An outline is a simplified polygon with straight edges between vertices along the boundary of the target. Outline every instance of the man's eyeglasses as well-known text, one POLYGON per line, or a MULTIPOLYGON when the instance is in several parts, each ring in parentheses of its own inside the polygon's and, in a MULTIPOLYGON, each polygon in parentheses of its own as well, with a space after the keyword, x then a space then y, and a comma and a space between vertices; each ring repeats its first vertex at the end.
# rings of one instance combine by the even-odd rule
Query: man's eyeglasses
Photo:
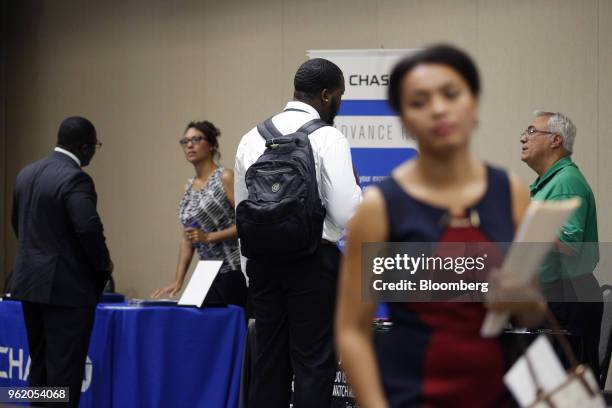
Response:
POLYGON ((195 145, 198 144, 208 139, 204 136, 195 136, 191 138, 186 138, 186 137, 179 139, 179 143, 182 147, 186 147, 190 142, 195 145))
POLYGON ((528 136, 532 136, 538 133, 547 134, 555 134, 557 133, 553 132, 541 130, 538 129, 533 126, 530 126, 521 133, 521 136, 527 135, 528 136))

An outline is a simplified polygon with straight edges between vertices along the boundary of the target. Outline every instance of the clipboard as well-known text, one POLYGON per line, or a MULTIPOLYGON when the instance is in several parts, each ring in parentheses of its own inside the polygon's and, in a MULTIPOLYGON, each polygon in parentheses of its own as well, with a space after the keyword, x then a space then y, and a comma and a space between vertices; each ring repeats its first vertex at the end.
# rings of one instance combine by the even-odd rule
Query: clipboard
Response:
MULTIPOLYGON (((550 243, 550 246, 540 245, 513 245, 509 250, 501 270, 509 272, 501 277, 514 285, 521 285, 526 284, 536 277, 539 268, 545 257, 549 252, 551 247, 558 237, 562 227, 570 216, 580 205, 581 201, 578 196, 567 200, 557 201, 532 201, 528 208, 524 219, 515 237, 514 243, 550 243)), ((486 315, 480 332, 482 337, 496 337, 505 326, 509 318, 507 313, 489 311, 486 315)))

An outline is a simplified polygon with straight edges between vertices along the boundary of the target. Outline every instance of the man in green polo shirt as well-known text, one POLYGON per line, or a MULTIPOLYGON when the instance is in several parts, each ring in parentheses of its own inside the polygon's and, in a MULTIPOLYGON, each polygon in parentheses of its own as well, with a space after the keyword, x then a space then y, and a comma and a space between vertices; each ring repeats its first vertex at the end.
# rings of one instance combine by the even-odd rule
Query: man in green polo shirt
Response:
POLYGON ((581 360, 589 364, 597 375, 599 374, 598 353, 601 321, 603 310, 599 285, 593 274, 599 259, 596 205, 592 190, 581 172, 571 158, 576 131, 576 127, 568 117, 560 113, 536 111, 534 119, 521 136, 521 159, 539 175, 530 188, 532 200, 563 200, 573 197, 579 197, 582 203, 562 228, 554 249, 547 257, 540 268, 540 280, 544 293, 549 294, 549 306, 563 327, 567 328, 576 338, 581 337, 580 342, 576 342, 576 350, 581 360), (585 347, 578 347, 581 341, 585 347))

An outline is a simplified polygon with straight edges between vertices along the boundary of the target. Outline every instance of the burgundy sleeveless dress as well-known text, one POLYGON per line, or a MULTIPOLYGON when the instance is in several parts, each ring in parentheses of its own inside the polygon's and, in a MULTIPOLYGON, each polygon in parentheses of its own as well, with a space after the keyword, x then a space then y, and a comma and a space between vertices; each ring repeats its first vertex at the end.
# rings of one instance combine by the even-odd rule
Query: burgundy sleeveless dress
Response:
MULTIPOLYGON (((379 366, 387 399, 392 407, 497 407, 512 406, 514 402, 501 381, 505 371, 504 354, 499 340, 482 338, 479 333, 486 311, 482 303, 470 302, 408 302, 410 303, 387 303, 393 326, 390 332, 376 333, 375 344, 379 366)), ((389 242, 512 242, 514 235, 514 229, 509 179, 504 171, 487 166, 487 188, 483 197, 473 207, 466 209, 466 220, 476 212, 477 226, 472 222, 460 227, 452 227, 443 221, 447 218, 447 211, 427 204, 412 197, 391 177, 377 185, 385 200, 389 223, 389 242)))

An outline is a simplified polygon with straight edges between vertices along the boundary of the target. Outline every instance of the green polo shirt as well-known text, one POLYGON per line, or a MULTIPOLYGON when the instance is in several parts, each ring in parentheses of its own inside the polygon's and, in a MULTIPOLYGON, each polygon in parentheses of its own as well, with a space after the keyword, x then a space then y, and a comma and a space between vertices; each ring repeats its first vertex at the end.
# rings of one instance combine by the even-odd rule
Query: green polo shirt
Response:
POLYGON ((577 252, 573 257, 562 254, 555 250, 550 253, 542 264, 540 272, 540 280, 547 283, 556 281, 562 278, 575 277, 593 272, 599 260, 599 254, 598 245, 592 244, 583 245, 583 243, 598 243, 598 237, 596 207, 594 195, 588 183, 579 169, 572 161, 570 156, 565 156, 552 165, 543 176, 537 178, 530 188, 532 200, 562 200, 578 196, 581 200, 581 205, 571 216, 562 228, 559 240, 577 252))

